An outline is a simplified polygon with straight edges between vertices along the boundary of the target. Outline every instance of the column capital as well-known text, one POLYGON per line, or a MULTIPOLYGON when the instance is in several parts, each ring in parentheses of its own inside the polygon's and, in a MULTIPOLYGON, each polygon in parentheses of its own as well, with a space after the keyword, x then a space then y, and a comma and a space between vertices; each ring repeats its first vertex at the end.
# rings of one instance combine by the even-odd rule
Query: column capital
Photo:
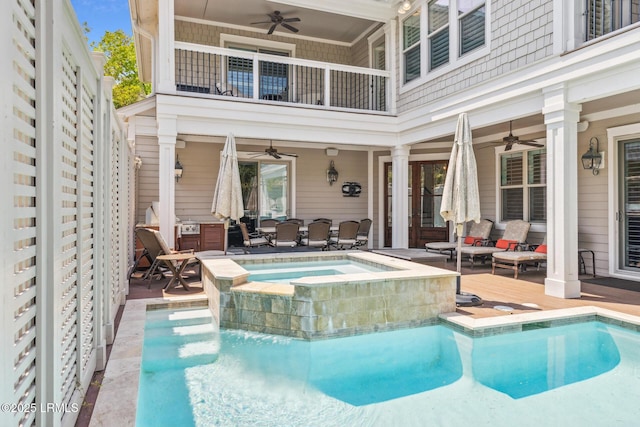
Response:
POLYGON ((558 124, 562 126, 565 121, 578 123, 582 108, 581 104, 572 103, 567 101, 567 88, 565 84, 557 84, 543 89, 544 103, 542 111, 546 125, 551 125, 558 124))
POLYGON ((401 157, 408 157, 410 153, 410 146, 408 145, 403 145, 399 146, 396 146, 391 149, 391 154, 392 158, 401 157))
POLYGON ((158 143, 161 144, 165 143, 168 144, 175 144, 177 135, 177 116, 173 115, 161 114, 163 115, 158 115, 156 120, 157 130, 158 143))

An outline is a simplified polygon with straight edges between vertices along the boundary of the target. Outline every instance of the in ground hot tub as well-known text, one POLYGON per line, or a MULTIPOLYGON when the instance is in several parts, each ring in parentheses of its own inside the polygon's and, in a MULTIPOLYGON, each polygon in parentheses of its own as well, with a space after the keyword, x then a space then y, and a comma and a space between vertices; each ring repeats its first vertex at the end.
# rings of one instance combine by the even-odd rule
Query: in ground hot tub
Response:
POLYGON ((225 258, 203 260, 203 285, 208 296, 211 310, 221 327, 256 331, 310 339, 352 335, 436 323, 438 314, 455 311, 456 272, 362 251, 338 251, 318 253, 285 253, 254 255, 242 255, 225 258), (264 276, 251 280, 251 271, 266 270, 270 281, 263 281, 264 276), (310 274, 299 274, 306 268, 310 274), (313 270, 323 272, 314 276, 313 270), (280 273, 281 279, 273 274, 280 273))

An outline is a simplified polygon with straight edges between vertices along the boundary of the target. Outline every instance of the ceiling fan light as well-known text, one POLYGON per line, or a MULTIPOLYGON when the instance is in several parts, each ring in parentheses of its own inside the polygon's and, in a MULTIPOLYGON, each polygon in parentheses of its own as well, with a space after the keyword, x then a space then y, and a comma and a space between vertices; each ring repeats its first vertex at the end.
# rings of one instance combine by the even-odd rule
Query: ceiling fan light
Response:
POLYGON ((411 8, 411 2, 409 0, 405 0, 402 4, 402 9, 406 12, 410 10, 411 8))
POLYGON ((402 4, 401 3, 398 7, 397 12, 399 14, 404 14, 407 12, 404 9, 402 4))

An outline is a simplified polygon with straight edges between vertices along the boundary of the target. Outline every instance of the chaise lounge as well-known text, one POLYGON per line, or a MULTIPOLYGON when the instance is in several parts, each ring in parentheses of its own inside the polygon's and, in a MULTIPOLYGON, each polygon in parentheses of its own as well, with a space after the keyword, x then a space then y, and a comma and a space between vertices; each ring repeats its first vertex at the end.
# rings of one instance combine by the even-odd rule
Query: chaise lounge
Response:
POLYGON ((472 269, 477 258, 484 260, 495 253, 507 251, 513 251, 521 244, 525 244, 531 224, 529 222, 521 220, 514 220, 507 223, 502 238, 497 240, 494 246, 474 246, 462 247, 461 252, 462 256, 468 256, 470 260, 472 269))
POLYGON ((524 268, 527 264, 534 264, 539 268, 540 264, 546 261, 547 257, 547 250, 546 237, 540 245, 525 245, 526 250, 520 250, 501 252, 492 254, 492 274, 495 274, 496 267, 512 269, 514 272, 514 278, 517 279, 519 271, 524 268))
MULTIPOLYGON (((470 229, 463 241, 462 246, 465 247, 482 245, 482 243, 488 240, 493 227, 493 221, 486 219, 481 219, 479 223, 472 222, 470 229)), ((440 253, 449 252, 451 260, 452 259, 457 249, 457 241, 452 242, 430 242, 425 244, 426 251, 436 251, 440 253)))

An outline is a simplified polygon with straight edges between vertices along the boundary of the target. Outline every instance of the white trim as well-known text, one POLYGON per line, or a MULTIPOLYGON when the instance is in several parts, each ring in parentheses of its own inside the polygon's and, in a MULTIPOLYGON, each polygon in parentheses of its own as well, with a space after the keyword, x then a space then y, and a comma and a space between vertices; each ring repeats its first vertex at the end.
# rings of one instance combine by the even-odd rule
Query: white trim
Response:
POLYGON ((226 48, 228 43, 237 43, 243 45, 251 46, 259 48, 266 48, 284 51, 291 53, 291 57, 295 57, 296 48, 295 44, 280 42, 275 41, 235 35, 222 33, 220 35, 220 47, 226 48))
POLYGON ((631 139, 640 138, 640 123, 636 123, 607 129, 608 147, 609 156, 608 165, 612 172, 608 174, 608 187, 611 191, 608 192, 608 241, 609 261, 608 272, 610 276, 615 277, 633 280, 639 280, 640 274, 619 267, 619 261, 621 256, 620 249, 620 242, 621 236, 619 232, 619 226, 616 216, 620 201, 620 189, 618 172, 621 165, 619 163, 619 142, 624 140, 631 139))

